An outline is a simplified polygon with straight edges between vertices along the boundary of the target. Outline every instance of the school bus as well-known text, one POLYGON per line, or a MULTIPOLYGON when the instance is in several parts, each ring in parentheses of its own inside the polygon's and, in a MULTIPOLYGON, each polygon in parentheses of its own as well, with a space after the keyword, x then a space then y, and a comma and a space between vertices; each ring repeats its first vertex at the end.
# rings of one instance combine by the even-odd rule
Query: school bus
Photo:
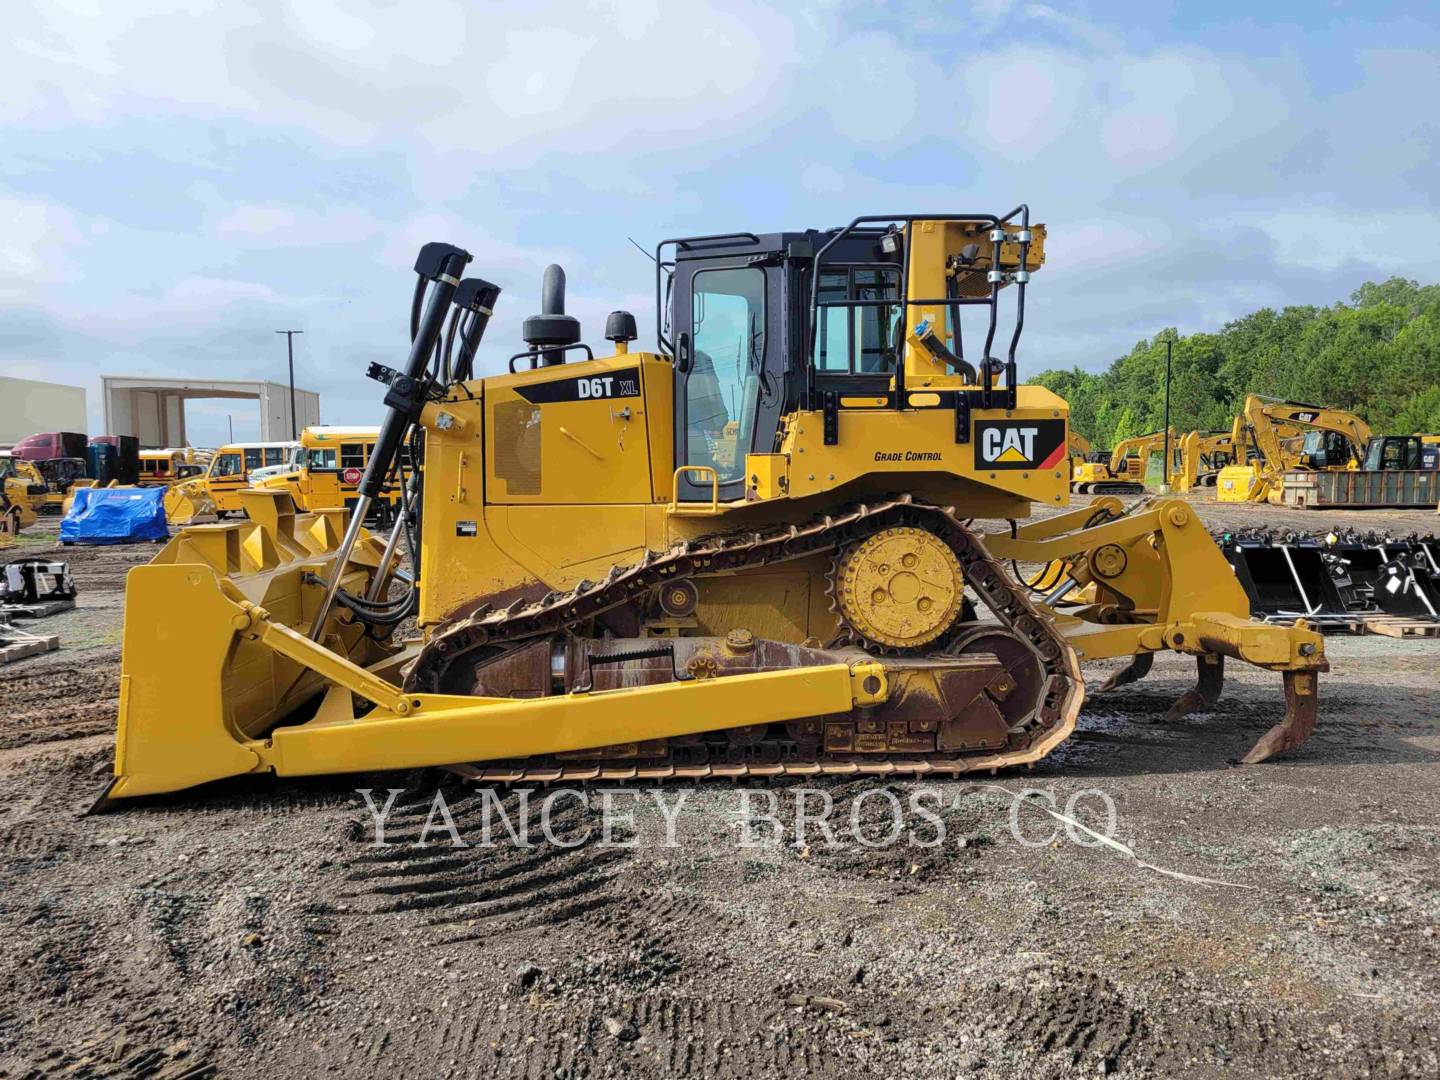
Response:
POLYGON ((250 485, 249 476, 253 471, 268 466, 284 464, 289 458, 294 442, 257 443, 231 443, 216 450, 205 475, 205 488, 217 516, 224 517, 229 513, 243 510, 239 492, 250 485))
POLYGON ((194 451, 189 448, 169 448, 153 450, 143 450, 139 452, 140 463, 139 486, 168 486, 176 481, 203 473, 206 469, 197 462, 194 451))
MULTIPOLYGON (((379 433, 379 426, 342 427, 338 426, 312 426, 301 432, 298 468, 262 479, 257 486, 289 491, 297 507, 303 510, 343 507, 351 508, 357 497, 357 489, 379 433)), ((397 484, 386 489, 381 500, 377 500, 376 518, 387 522, 399 497, 399 488, 397 484)))

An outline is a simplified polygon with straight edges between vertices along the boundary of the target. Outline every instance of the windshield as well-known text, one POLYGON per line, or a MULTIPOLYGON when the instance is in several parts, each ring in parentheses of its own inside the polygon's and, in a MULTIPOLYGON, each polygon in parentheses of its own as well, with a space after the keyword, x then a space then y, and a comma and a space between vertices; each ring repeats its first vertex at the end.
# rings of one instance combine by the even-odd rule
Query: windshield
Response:
POLYGON ((1381 437, 1372 441, 1368 449, 1364 469, 1385 471, 1420 468, 1420 447, 1418 439, 1381 437))
POLYGON ((241 474, 241 461, 239 453, 228 453, 219 455, 214 459, 209 475, 215 477, 226 477, 237 476, 241 474))
POLYGON ((0 458, 0 479, 13 477, 17 475, 17 471, 12 458, 0 458))

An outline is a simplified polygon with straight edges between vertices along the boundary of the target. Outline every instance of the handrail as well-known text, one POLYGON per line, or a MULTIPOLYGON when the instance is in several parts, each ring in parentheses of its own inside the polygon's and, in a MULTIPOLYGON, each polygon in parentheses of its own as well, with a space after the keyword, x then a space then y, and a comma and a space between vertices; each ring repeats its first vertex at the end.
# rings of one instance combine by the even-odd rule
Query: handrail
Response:
POLYGON ((718 472, 713 466, 699 465, 685 465, 676 469, 672 477, 672 497, 668 509, 671 513, 684 512, 697 513, 693 506, 682 512, 679 496, 680 476, 687 473, 707 474, 712 486, 710 506, 706 512, 714 514, 719 513, 719 485, 718 472))
MULTIPOLYGON (((527 358, 535 360, 548 353, 563 353, 569 350, 582 349, 587 353, 587 361, 594 360, 593 350, 586 343, 572 343, 565 345, 547 345, 515 354, 509 358, 508 366, 510 374, 516 374, 515 361, 527 358)), ((531 370, 537 369, 538 365, 533 363, 531 370)))
MULTIPOLYGON (((1029 223, 1029 204, 1020 204, 1003 216, 981 213, 875 214, 856 217, 846 226, 835 231, 829 240, 817 251, 813 261, 808 323, 802 355, 811 359, 818 337, 819 291, 820 275, 825 255, 841 240, 854 233, 867 223, 903 223, 908 227, 918 220, 985 222, 997 229, 1017 215, 1021 215, 1021 230, 1028 235, 1029 223)), ((990 351, 996 331, 999 289, 1004 275, 999 269, 1001 238, 992 237, 994 248, 991 270, 987 276, 991 287, 989 297, 981 301, 990 307, 990 318, 984 351, 980 363, 984 407, 990 407, 993 377, 990 351)), ((1011 340, 1006 367, 1007 382, 1013 394, 1016 371, 1015 355, 1024 320, 1024 296, 1028 275, 1018 277, 1017 324, 1011 340)), ((908 295, 909 250, 902 259, 899 304, 903 307, 954 303, 952 299, 940 301, 910 299, 908 295)), ((895 382, 897 408, 904 400, 904 361, 896 367, 895 382)), ((806 409, 813 408, 815 368, 810 362, 806 388, 806 409)), ((1028 259, 1029 235, 1021 238, 1020 268, 1023 273, 1028 259)))

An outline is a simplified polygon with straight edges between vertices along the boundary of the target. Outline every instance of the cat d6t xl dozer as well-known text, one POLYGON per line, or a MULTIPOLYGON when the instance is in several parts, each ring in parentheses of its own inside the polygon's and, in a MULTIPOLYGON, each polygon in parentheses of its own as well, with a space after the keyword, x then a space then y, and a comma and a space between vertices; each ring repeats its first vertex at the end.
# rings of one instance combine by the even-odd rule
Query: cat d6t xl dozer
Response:
POLYGON ((471 256, 444 243, 419 254, 407 364, 368 372, 386 387, 384 420, 353 509, 298 515, 284 491, 246 491, 247 520, 187 528, 128 581, 114 798, 170 791, 241 773, 297 775, 448 765, 490 781, 573 781, 793 775, 950 775, 1037 762, 1071 734, 1083 699, 1082 661, 1134 657, 1112 683, 1137 678, 1160 649, 1195 655, 1201 678, 1171 715, 1213 704, 1227 656, 1282 673, 1286 713, 1246 760, 1300 744, 1312 730, 1324 643, 1314 631, 1251 622, 1244 592, 1192 509, 1176 500, 1125 511, 1113 497, 1068 513, 1067 404, 1045 388, 1018 384, 1015 358, 1029 277, 1043 262, 1044 231, 1022 206, 1011 213, 863 217, 831 231, 715 235, 663 241, 656 252, 656 352, 632 351, 636 319, 616 311, 605 325, 612 355, 595 356, 563 304, 564 274, 553 266, 508 374, 473 378, 474 357, 500 289, 462 273, 471 256), (388 536, 364 530, 367 506, 389 481, 407 493, 388 536), (1012 573, 1023 562, 1057 567, 1043 596, 1012 573), (1014 321, 1000 327, 1001 298, 1014 296, 1014 321), (396 627, 414 614, 419 635, 402 641, 396 627), (1035 503, 1054 513, 1026 524, 1035 503))

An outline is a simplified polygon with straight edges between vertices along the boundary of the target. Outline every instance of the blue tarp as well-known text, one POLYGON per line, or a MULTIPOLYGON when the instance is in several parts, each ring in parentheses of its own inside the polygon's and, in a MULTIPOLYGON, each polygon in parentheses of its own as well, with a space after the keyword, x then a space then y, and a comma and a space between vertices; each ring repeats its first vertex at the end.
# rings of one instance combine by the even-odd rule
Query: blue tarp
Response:
POLYGON ((81 488, 76 491, 73 507, 60 524, 60 539, 62 543, 111 544, 166 540, 169 535, 164 508, 164 487, 148 488, 81 488))

